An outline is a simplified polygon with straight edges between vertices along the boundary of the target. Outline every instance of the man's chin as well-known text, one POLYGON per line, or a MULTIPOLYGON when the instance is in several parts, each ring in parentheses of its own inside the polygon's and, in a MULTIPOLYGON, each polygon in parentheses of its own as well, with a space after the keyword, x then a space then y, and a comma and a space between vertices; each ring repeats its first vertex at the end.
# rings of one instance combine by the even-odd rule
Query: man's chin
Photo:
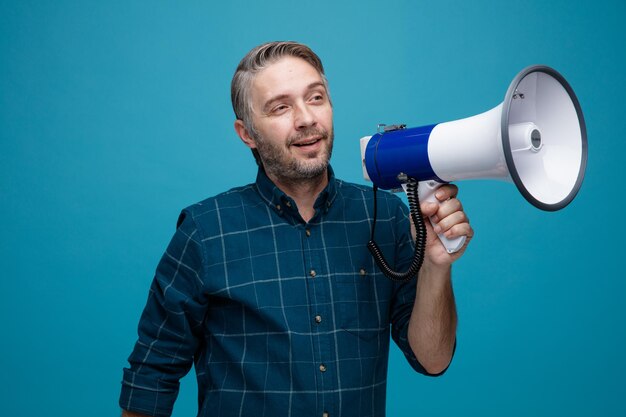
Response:
POLYGON ((326 174, 328 168, 330 157, 330 149, 323 149, 325 150, 312 152, 307 155, 295 155, 292 153, 289 158, 277 159, 265 159, 264 164, 266 172, 270 173, 284 181, 299 181, 316 179, 326 174))
POLYGON ((324 161, 317 161, 316 163, 304 164, 299 165, 295 170, 299 175, 303 179, 312 179, 320 176, 326 173, 328 166, 328 160, 324 161))
POLYGON ((328 149, 320 149, 322 150, 317 150, 306 153, 296 158, 296 159, 301 166, 314 166, 318 165, 323 166, 327 166, 330 159, 330 153, 328 149))

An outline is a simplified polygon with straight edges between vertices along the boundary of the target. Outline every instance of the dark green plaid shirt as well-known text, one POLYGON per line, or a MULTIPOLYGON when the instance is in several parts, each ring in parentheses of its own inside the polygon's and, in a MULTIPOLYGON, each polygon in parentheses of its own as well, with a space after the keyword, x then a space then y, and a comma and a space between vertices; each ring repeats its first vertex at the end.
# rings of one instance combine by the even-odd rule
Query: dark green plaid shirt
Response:
MULTIPOLYGON (((175 234, 159 264, 139 326, 139 338, 129 359, 130 368, 124 370, 120 406, 125 409, 156 416, 170 416, 180 380, 195 363, 199 394, 199 416, 342 416, 383 416, 385 412, 386 383, 390 333, 415 370, 425 373, 410 350, 407 339, 407 330, 415 293, 415 280, 404 284, 393 283, 379 272, 366 248, 370 235, 374 198, 370 188, 337 180, 329 167, 329 184, 316 201, 314 217, 307 224, 300 216, 293 200, 282 192, 260 170, 256 183, 231 190, 185 209, 181 214, 175 234)), ((413 251, 406 208, 396 196, 381 191, 378 199, 377 242, 396 269, 407 269, 413 251)))

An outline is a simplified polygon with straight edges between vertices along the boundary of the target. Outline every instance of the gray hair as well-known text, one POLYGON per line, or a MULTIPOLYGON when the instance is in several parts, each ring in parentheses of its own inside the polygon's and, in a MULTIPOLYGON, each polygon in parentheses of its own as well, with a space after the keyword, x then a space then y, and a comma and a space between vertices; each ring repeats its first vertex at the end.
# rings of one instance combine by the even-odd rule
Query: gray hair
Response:
MULTIPOLYGON (((240 62, 236 70, 231 83, 231 99, 234 112, 237 119, 242 121, 245 127, 252 136, 257 135, 252 120, 252 104, 250 98, 250 88, 255 76, 261 71, 282 58, 288 56, 302 59, 314 67, 320 75, 328 95, 328 83, 324 71, 323 65, 319 57, 306 45, 291 41, 266 42, 250 50, 240 62)), ((257 153, 252 150, 258 163, 260 162, 257 153)))

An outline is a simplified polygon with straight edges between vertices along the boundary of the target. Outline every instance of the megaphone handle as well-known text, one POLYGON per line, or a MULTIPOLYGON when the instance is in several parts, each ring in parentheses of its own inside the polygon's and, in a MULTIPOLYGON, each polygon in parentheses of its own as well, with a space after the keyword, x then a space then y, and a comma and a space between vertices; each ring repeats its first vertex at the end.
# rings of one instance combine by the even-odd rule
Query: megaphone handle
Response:
MULTIPOLYGON (((423 181, 418 183, 418 193, 420 202, 433 202, 440 204, 435 195, 436 190, 444 184, 436 181, 423 181)), ((461 236, 451 239, 447 238, 440 232, 438 236, 448 253, 454 253, 460 250, 463 246, 466 240, 466 236, 461 236)), ((434 228, 436 224, 431 217, 429 219, 434 228)))

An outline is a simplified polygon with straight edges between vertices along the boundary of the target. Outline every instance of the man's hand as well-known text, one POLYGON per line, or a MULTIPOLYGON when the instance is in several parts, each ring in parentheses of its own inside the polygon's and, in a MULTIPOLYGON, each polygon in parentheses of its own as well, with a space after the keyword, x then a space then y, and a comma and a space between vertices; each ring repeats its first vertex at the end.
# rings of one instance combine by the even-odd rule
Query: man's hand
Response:
POLYGON ((122 410, 122 414, 121 417, 150 417, 150 416, 133 412, 128 411, 126 410, 122 410))
MULTIPOLYGON (((451 184, 445 184, 435 191, 435 196, 440 203, 426 202, 422 202, 420 206, 426 224, 427 232, 427 239, 425 261, 429 263, 433 266, 443 266, 448 267, 463 254, 469 242, 473 236, 474 232, 464 211, 461 203, 456 197, 458 193, 458 186, 451 184), (449 238, 453 238, 465 235, 467 238, 463 247, 457 253, 449 254, 439 239, 436 233, 440 233, 449 238), (434 229, 428 217, 432 217, 436 225, 434 229)), ((415 236, 415 229, 412 224, 412 232, 414 238, 415 236)))

